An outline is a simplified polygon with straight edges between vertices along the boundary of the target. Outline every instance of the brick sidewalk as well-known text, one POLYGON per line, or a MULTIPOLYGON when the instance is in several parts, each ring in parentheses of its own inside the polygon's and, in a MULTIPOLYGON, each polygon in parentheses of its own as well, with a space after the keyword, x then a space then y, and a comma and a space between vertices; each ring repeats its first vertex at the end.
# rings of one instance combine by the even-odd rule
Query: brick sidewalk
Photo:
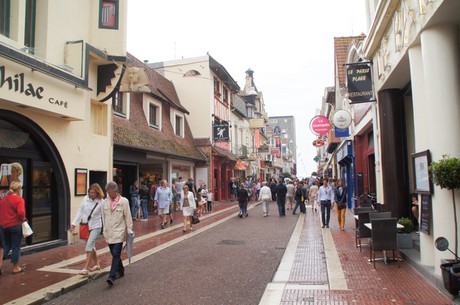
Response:
MULTIPOLYGON (((275 275, 273 283, 269 284, 260 304, 360 304, 425 304, 429 305, 442 304, 455 304, 446 292, 440 291, 404 260, 400 262, 401 269, 395 262, 388 265, 377 261, 375 270, 369 259, 369 248, 365 245, 362 252, 355 247, 354 226, 354 219, 351 211, 347 211, 345 232, 339 229, 335 209, 331 214, 330 229, 321 229, 320 213, 311 212, 311 209, 307 209, 307 214, 301 224, 302 228, 295 248, 295 254, 291 254, 292 258, 292 264, 289 276, 284 279, 275 275), (337 281, 342 276, 345 280, 343 288, 337 281), (334 254, 335 249, 339 266, 335 265, 334 254), (332 248, 326 243, 331 236, 332 248), (282 292, 276 293, 275 289, 282 289, 282 292), (273 297, 278 295, 278 301, 273 297)), ((290 259, 283 256, 283 260, 290 259)))

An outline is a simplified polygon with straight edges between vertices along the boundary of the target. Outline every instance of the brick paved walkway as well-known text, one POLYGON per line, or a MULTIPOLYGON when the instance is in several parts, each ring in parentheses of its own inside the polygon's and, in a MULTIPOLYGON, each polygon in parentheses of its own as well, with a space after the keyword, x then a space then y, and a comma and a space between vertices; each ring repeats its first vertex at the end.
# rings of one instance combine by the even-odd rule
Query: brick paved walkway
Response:
POLYGON ((455 304, 446 292, 440 291, 428 281, 417 271, 405 261, 400 262, 401 269, 395 262, 388 265, 377 261, 375 270, 369 259, 369 248, 365 245, 362 253, 355 247, 354 228, 354 219, 351 211, 347 211, 345 231, 341 231, 338 226, 335 210, 331 214, 330 229, 321 229, 320 213, 312 213, 310 208, 306 216, 301 215, 295 231, 289 244, 282 262, 272 281, 268 286, 259 305, 276 304, 288 305, 293 304, 422 304, 430 305, 443 304, 455 304))

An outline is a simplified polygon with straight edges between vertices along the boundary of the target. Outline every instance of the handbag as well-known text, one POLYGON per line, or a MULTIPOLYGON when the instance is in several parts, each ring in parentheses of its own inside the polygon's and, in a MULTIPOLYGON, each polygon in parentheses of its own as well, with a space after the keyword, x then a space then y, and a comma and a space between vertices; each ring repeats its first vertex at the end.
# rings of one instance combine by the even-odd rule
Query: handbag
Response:
POLYGON ((341 202, 337 204, 337 207, 339 210, 347 208, 346 207, 346 203, 341 202))
POLYGON ((80 239, 87 240, 89 237, 89 227, 88 223, 80 223, 79 228, 79 233, 80 239))
MULTIPOLYGON (((81 222, 79 226, 79 233, 80 239, 84 240, 88 240, 89 238, 89 234, 90 232, 88 223, 83 223, 81 222)), ((96 204, 91 211, 89 216, 88 217, 88 222, 91 218, 94 210, 96 208, 99 202, 96 202, 96 204)))
POLYGON ((22 229, 23 237, 25 238, 33 234, 33 231, 27 221, 24 221, 22 224, 22 229))
POLYGON ((194 214, 192 216, 192 224, 196 224, 200 223, 200 220, 197 213, 195 211, 194 214))

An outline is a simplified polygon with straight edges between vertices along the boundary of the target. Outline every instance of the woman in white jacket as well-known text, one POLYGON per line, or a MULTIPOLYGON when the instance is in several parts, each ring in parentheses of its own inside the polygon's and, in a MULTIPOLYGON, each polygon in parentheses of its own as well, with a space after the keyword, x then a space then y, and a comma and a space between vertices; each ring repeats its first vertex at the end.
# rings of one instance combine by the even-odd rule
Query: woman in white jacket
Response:
POLYGON ((268 184, 267 181, 263 181, 262 186, 259 193, 259 201, 262 201, 263 216, 265 217, 269 215, 269 201, 272 199, 271 190, 267 185, 268 184))
POLYGON ((190 223, 190 231, 192 228, 192 218, 194 211, 196 208, 196 204, 193 192, 189 192, 189 189, 187 185, 183 185, 183 196, 181 196, 180 201, 180 209, 182 210, 183 214, 183 232, 187 232, 187 221, 191 222, 190 223))
POLYGON ((85 267, 81 270, 80 275, 88 275, 90 271, 101 270, 97 255, 95 243, 101 233, 102 223, 102 207, 104 194, 99 184, 95 183, 89 187, 87 196, 85 196, 73 221, 70 228, 70 232, 73 233, 78 223, 88 223, 90 234, 86 244, 86 262, 85 267), (94 261, 94 266, 90 268, 91 261, 94 261))

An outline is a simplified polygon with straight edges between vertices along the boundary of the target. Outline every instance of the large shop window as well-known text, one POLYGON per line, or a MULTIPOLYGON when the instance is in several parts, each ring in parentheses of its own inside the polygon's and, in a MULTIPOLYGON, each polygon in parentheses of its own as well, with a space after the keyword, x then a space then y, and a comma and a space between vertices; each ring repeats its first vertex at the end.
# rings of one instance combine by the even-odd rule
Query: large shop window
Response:
POLYGON ((52 167, 47 155, 43 151, 31 134, 26 131, 19 128, 10 122, 0 119, 0 165, 1 171, 0 194, 0 198, 6 196, 10 183, 14 181, 21 182, 23 186, 22 193, 26 206, 26 216, 34 232, 33 235, 23 240, 23 244, 28 245, 52 240, 57 238, 57 201, 55 195, 56 185, 55 178, 52 167))

